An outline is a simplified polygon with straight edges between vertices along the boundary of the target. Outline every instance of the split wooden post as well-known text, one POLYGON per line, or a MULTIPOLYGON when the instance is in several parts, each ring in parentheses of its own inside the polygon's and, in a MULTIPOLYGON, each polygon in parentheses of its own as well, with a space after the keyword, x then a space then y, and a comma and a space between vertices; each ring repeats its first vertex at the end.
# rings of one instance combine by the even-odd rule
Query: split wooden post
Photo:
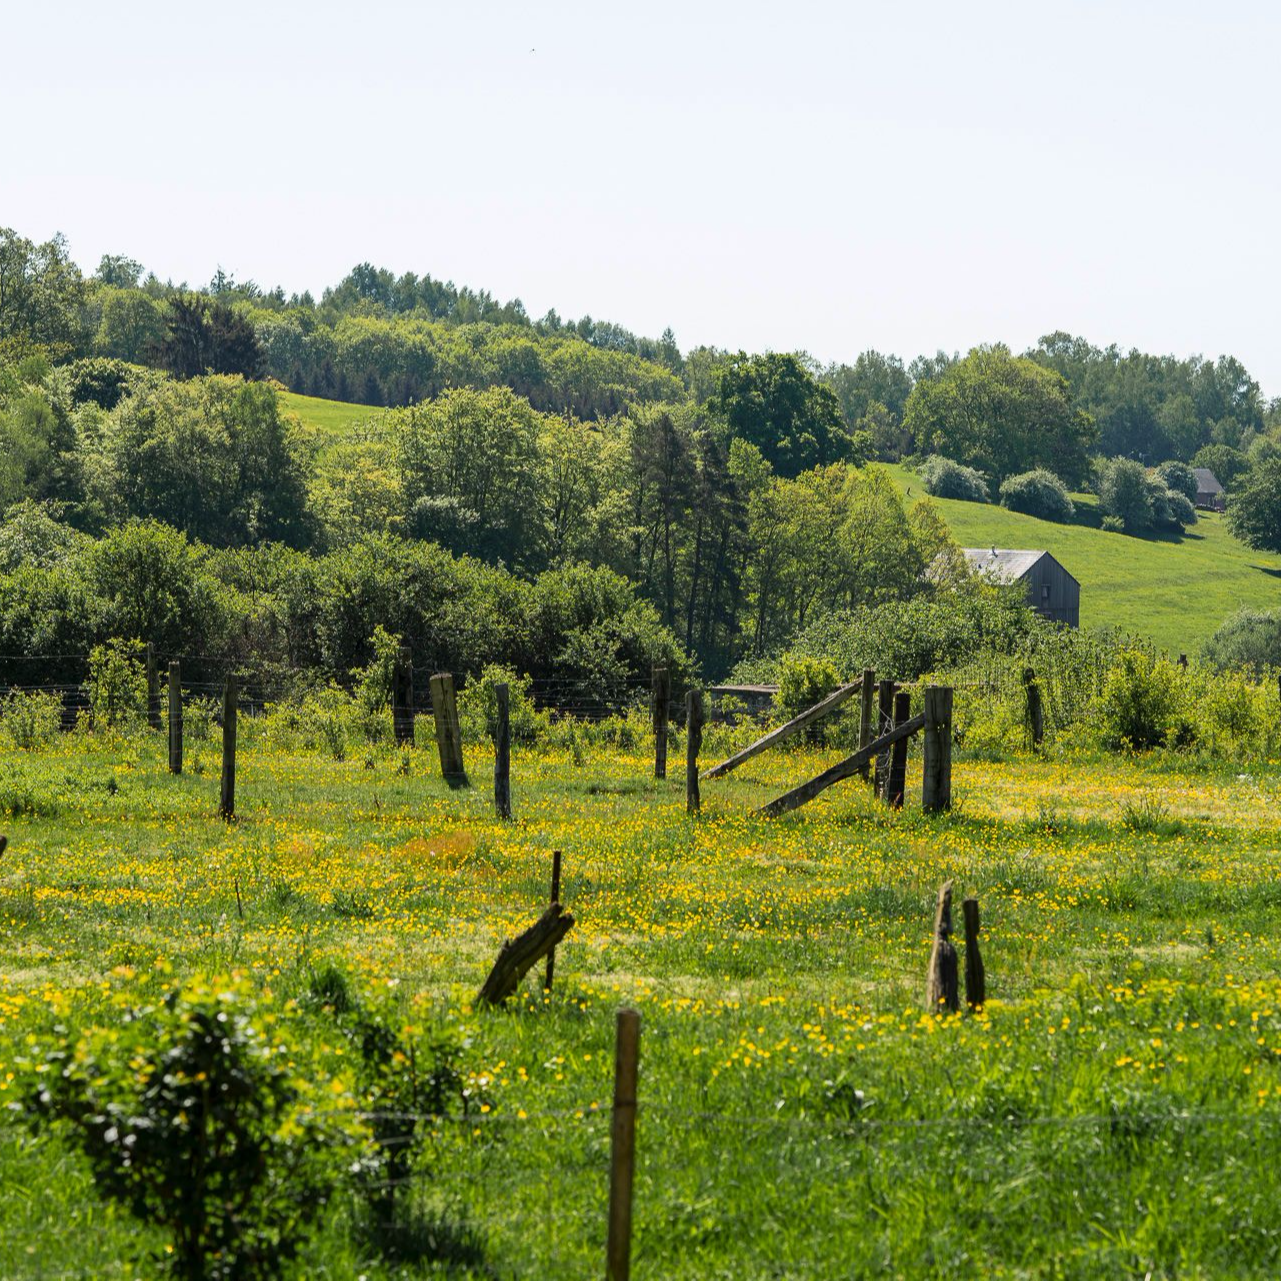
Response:
POLYGON ((925 813, 936 813, 949 809, 951 802, 951 736, 953 691, 951 687, 930 685, 926 689, 924 699, 924 713, 925 717, 923 755, 922 802, 925 813))
POLYGON ((220 815, 228 820, 234 817, 235 807, 238 692, 238 677, 234 674, 228 674, 224 691, 223 714, 223 731, 220 815))
POLYGON ((539 920, 519 935, 503 944, 492 968, 476 1000, 498 1006, 516 992, 523 977, 536 962, 544 958, 568 932, 574 924, 573 916, 563 912, 560 903, 550 904, 539 920))
POLYGON ((147 643, 145 653, 146 686, 147 690, 147 717, 149 728, 159 731, 162 727, 160 707, 159 676, 155 647, 152 643, 147 643))
POLYGON ((980 926, 979 903, 977 897, 971 896, 964 899, 962 904, 965 936, 965 980, 967 1004, 972 1011, 984 1006, 986 1001, 985 972, 978 941, 980 926))
POLYGON ((667 745, 670 698, 670 681, 668 668, 655 665, 652 671, 652 719, 655 756, 654 775, 655 779, 667 779, 667 745))
MULTIPOLYGON (((878 701, 876 739, 882 737, 892 728, 893 702, 895 683, 891 680, 882 680, 878 682, 878 701)), ((890 760, 890 752, 888 748, 876 755, 874 774, 874 791, 878 797, 884 797, 888 780, 890 760)))
MULTIPOLYGON (((891 747, 891 759, 887 784, 886 801, 893 808, 903 808, 906 786, 906 772, 909 740, 903 737, 891 747)), ((896 694, 894 702, 894 718, 893 727, 897 727, 907 722, 910 718, 911 694, 905 690, 896 694)))
MULTIPOLYGON (((553 855, 550 903, 559 905, 560 901, 560 890, 562 855, 561 850, 554 850, 553 855)), ((544 989, 550 993, 553 985, 555 961, 555 946, 548 951, 546 962, 544 984, 544 989)))
POLYGON ((499 819, 511 820, 509 691, 507 683, 499 683, 495 685, 496 711, 494 792, 496 813, 499 819))
POLYGON ((616 1022, 615 1080, 611 1132, 611 1160, 606 1272, 606 1281, 629 1281, 635 1144, 635 1123, 637 1094, 640 1014, 634 1009, 626 1008, 618 1011, 616 1022))
POLYGON ((954 1013, 959 1007, 957 954, 951 939, 952 930, 951 909, 953 883, 948 881, 939 889, 934 926, 934 938, 927 975, 926 1005, 930 1011, 937 1013, 944 1009, 954 1013))
POLYGON ((399 647, 393 682, 393 723, 395 741, 400 744, 413 744, 414 738, 412 647, 405 645, 399 647))
POLYGON ((183 733, 180 664, 173 660, 169 665, 168 688, 168 743, 169 773, 180 776, 183 768, 183 733))
POLYGON ((1033 748, 1038 748, 1043 744, 1044 724, 1042 698, 1034 669, 1029 666, 1024 669, 1023 682, 1025 687, 1027 724, 1033 748))
POLYGON ((446 781, 453 783, 466 782, 461 740, 461 732, 457 710, 454 680, 451 673, 439 673, 431 676, 430 685, 432 706, 441 772, 446 781))
MULTIPOLYGON (((874 669, 863 669, 861 680, 860 719, 858 745, 860 749, 864 748, 873 740, 874 734, 873 722, 876 693, 876 678, 874 669)), ((865 780, 869 777, 869 766, 865 762, 860 771, 865 780)))
POLYGON ((686 774, 687 814, 696 816, 700 813, 701 801, 699 784, 698 757, 701 749, 704 720, 703 696, 701 690, 692 689, 687 693, 686 720, 687 735, 686 756, 686 774))

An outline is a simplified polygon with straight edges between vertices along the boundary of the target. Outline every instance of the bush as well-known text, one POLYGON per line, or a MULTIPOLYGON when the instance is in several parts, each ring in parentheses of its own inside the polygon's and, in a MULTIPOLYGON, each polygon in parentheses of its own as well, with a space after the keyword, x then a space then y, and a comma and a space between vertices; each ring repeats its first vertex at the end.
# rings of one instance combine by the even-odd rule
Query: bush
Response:
POLYGON ((930 457, 920 469, 919 476, 928 493, 933 496, 982 503, 989 502, 988 487, 979 472, 945 457, 935 455, 930 457))
POLYGON ((1168 522, 1172 527, 1182 529, 1197 523, 1197 516, 1194 503, 1181 492, 1171 490, 1166 493, 1167 517, 1168 522))
POLYGON ((1198 492, 1197 482, 1192 467, 1185 463, 1175 460, 1170 460, 1160 465, 1156 470, 1156 474, 1166 489, 1187 498, 1190 503, 1194 503, 1198 492))
POLYGON ((1159 657, 1146 650, 1132 647, 1119 652, 1105 677, 1100 702, 1100 725, 1102 742, 1106 747, 1145 750, 1164 745, 1185 746, 1195 738, 1195 731, 1183 713, 1185 692, 1181 681, 1182 669, 1163 656, 1159 657))
POLYGON ((508 686, 509 730, 513 742, 532 744, 544 738, 551 720, 548 714, 537 709, 533 698, 531 677, 519 675, 509 668, 491 663, 486 666, 478 677, 468 682, 459 696, 459 712, 466 739, 485 737, 493 740, 497 730, 497 702, 495 686, 504 683, 508 686))
POLYGON ((1120 533, 1125 533, 1125 526, 1124 522, 1120 517, 1113 515, 1106 515, 1102 518, 1101 527, 1105 532, 1120 533))
POLYGON ((0 724, 15 747, 29 751, 48 745, 56 737, 61 726, 62 700, 56 693, 36 691, 27 692, 13 691, 0 705, 0 724))
POLYGON ((140 648, 139 642, 110 640, 93 648, 89 656, 89 673, 86 684, 94 728, 130 728, 140 724, 145 713, 147 692, 145 666, 136 656, 140 648))
POLYGON ((1237 480, 1249 470, 1249 463, 1245 453, 1226 444, 1215 443, 1205 446, 1193 457, 1191 465, 1195 468, 1205 468, 1211 471, 1224 489, 1230 491, 1235 488, 1237 480))
POLYGON ((1049 470, 1037 469, 1007 479, 999 488, 1001 504, 1010 510, 1057 522, 1071 521, 1076 511, 1064 484, 1049 470))
POLYGON ((28 1118, 37 1126, 53 1123, 86 1155, 98 1189, 143 1222, 164 1228, 173 1240, 167 1270, 176 1277, 246 1281, 279 1276, 299 1249, 364 1137, 354 1117, 354 1100, 338 1081, 328 1081, 271 1030, 246 988, 233 982, 175 990, 155 1005, 111 1010, 111 1017, 86 1021, 83 1033, 56 1029, 37 1066, 37 1082, 28 1099, 28 1118))
POLYGON ((1204 654, 1207 661, 1219 671, 1246 670, 1259 677, 1269 670, 1281 666, 1281 610, 1260 610, 1242 609, 1223 623, 1205 645, 1204 654))
POLYGON ((1143 466, 1131 459, 1115 458, 1101 461, 1098 467, 1097 486, 1100 509, 1104 515, 1116 518, 1128 534, 1140 533, 1150 528, 1153 522, 1153 488, 1143 466))

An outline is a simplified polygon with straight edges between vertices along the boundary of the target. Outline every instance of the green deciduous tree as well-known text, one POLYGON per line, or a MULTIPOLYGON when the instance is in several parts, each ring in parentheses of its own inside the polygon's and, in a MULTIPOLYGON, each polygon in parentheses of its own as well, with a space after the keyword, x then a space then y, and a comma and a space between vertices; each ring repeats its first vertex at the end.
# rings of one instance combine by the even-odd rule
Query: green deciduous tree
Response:
POLYGON ((1256 550, 1281 551, 1281 459, 1273 458, 1261 462, 1252 469, 1230 498, 1227 511, 1227 522, 1233 534, 1248 546, 1256 550))

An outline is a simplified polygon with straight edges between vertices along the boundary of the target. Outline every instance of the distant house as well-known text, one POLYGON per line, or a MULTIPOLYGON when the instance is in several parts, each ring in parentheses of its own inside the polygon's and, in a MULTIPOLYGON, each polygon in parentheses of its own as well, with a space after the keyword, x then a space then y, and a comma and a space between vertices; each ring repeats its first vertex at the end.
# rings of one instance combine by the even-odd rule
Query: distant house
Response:
POLYGON ((1025 583, 1029 606, 1047 618, 1074 628, 1079 627, 1080 586, 1077 580, 1061 566, 1053 556, 1044 550, 1015 550, 991 548, 964 548, 963 553, 972 569, 996 581, 1007 583, 1025 583))
POLYGON ((1225 490, 1209 468, 1194 468, 1193 472, 1196 479, 1197 487, 1196 507, 1217 511, 1223 511, 1225 507, 1225 490))

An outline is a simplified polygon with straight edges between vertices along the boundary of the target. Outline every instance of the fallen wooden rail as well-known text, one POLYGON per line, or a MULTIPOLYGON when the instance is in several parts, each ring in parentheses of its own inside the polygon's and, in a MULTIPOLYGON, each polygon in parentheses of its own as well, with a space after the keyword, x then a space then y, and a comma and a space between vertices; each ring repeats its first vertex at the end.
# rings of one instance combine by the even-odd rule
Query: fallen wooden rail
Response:
POLYGON ((904 722, 819 775, 777 798, 755 812, 758 817, 775 817, 801 807, 832 785, 859 772, 864 765, 899 741, 910 737, 924 728, 926 723, 925 717, 922 713, 904 722))
POLYGON ((811 707, 784 725, 766 734, 744 749, 703 772, 700 777, 704 779, 712 779, 723 776, 752 758, 779 743, 833 711, 862 689, 862 678, 837 690, 819 703, 811 707))
POLYGON ((573 916, 564 912, 560 902, 552 902, 536 923, 515 938, 504 943, 490 973, 478 995, 478 1001, 499 1005, 515 992, 521 980, 537 961, 549 953, 563 938, 574 924, 573 916))

